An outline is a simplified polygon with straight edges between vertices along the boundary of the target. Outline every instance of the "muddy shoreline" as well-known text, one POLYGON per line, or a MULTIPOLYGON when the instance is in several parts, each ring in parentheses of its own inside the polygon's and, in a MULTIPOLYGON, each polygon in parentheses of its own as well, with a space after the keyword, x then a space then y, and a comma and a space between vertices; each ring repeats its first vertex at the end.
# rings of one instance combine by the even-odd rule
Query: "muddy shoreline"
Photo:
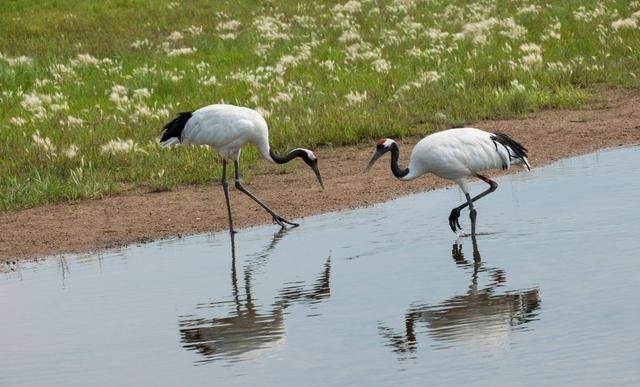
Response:
MULTIPOLYGON (((0 213, 3 231, 0 235, 0 261, 11 261, 71 253, 84 253, 166 238, 225 230, 228 226, 222 190, 219 182, 206 186, 186 186, 164 193, 135 192, 103 199, 51 205, 24 210, 0 213)), ((430 175, 408 182, 400 182, 392 177, 387 162, 378 162, 367 175, 362 172, 374 150, 373 144, 316 149, 326 190, 321 190, 312 171, 301 162, 293 164, 284 175, 273 166, 261 161, 261 171, 246 184, 247 188, 284 217, 294 220, 322 213, 366 206, 411 193, 427 191, 447 186, 451 183, 430 175)), ((501 131, 513 137, 529 149, 531 165, 535 168, 563 158, 617 146, 640 143, 640 90, 617 90, 604 92, 582 109, 546 111, 532 114, 523 119, 478 122, 467 125, 491 131, 501 131)), ((230 188, 235 228, 242 232, 240 228, 271 223, 271 217, 244 195, 230 188)), ((398 139, 401 153, 400 164, 406 164, 411 147, 421 138, 398 139)), ((443 233, 448 231, 446 210, 443 214, 443 233)), ((511 171, 520 172, 521 168, 515 167, 511 171)))

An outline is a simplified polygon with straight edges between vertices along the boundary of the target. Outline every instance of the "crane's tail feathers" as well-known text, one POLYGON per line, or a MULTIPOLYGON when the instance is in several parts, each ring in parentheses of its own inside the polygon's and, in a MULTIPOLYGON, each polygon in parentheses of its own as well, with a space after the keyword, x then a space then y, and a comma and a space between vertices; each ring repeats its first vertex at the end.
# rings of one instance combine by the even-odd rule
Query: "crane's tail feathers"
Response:
POLYGON ((530 171, 531 170, 531 166, 526 156, 522 158, 517 161, 522 160, 522 163, 526 169, 530 171))
POLYGON ((177 143, 181 142, 182 133, 187 122, 192 116, 192 112, 181 112, 178 116, 168 123, 163 127, 164 132, 159 142, 164 146, 168 146, 177 143))
POLYGON ((506 149, 509 156, 509 161, 513 160, 513 164, 523 164, 529 171, 531 168, 527 157, 527 149, 519 143, 507 135, 503 133, 495 133, 491 138, 496 146, 496 150, 499 143, 501 145, 506 149))

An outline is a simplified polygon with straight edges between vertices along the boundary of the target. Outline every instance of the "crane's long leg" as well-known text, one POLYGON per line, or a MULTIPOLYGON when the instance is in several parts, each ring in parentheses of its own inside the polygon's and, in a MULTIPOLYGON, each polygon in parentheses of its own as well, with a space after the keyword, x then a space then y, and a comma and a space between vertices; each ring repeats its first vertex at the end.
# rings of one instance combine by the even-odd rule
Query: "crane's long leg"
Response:
POLYGON ((226 159, 222 159, 222 174, 221 183, 223 187, 225 198, 227 209, 229 226, 229 230, 232 237, 233 238, 234 231, 230 205, 228 189, 228 185, 226 177, 226 159))
POLYGON ((240 180, 239 169, 238 161, 234 160, 235 176, 235 187, 239 190, 247 195, 269 213, 272 217, 274 222, 280 225, 281 227, 286 228, 286 223, 294 227, 300 226, 298 224, 287 220, 276 213, 251 193, 247 189, 243 187, 240 180))
POLYGON ((477 177, 487 183, 490 187, 486 190, 471 199, 470 194, 466 193, 465 194, 467 201, 456 208, 452 209, 451 213, 449 217, 449 223, 452 230, 454 233, 458 229, 462 229, 459 222, 460 211, 469 205, 470 211, 470 215, 472 232, 471 233, 473 237, 475 234, 475 228, 476 222, 477 212, 473 206, 473 203, 479 199, 496 190, 498 185, 495 181, 489 178, 479 174, 476 174, 477 177))

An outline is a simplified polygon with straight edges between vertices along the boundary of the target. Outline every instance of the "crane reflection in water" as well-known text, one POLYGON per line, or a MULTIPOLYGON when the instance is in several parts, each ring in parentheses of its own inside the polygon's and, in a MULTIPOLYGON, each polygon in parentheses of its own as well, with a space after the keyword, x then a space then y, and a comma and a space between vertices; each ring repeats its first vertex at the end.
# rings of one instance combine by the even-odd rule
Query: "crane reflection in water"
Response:
POLYGON ((245 266, 243 272, 243 283, 239 285, 235 254, 235 246, 232 246, 232 260, 231 271, 232 299, 227 301, 205 303, 197 305, 197 309, 203 309, 217 315, 220 307, 226 307, 230 310, 225 317, 202 318, 192 315, 180 316, 179 326, 180 336, 184 348, 197 352, 203 357, 195 364, 204 364, 219 360, 226 360, 236 362, 263 356, 280 348, 286 339, 285 309, 295 303, 317 304, 330 296, 330 279, 331 257, 327 258, 321 271, 310 285, 299 282, 286 284, 279 292, 268 311, 258 304, 252 293, 252 279, 254 272, 268 260, 269 255, 277 243, 285 234, 287 229, 282 228, 274 237, 270 244, 260 253, 255 255, 245 266), (240 290, 244 286, 244 295, 240 290))
POLYGON ((409 307, 404 317, 405 325, 403 334, 381 323, 379 325, 379 332, 389 347, 401 358, 410 358, 417 351, 420 332, 419 325, 424 325, 428 336, 433 342, 433 348, 441 349, 463 344, 480 344, 485 349, 506 344, 513 330, 522 328, 524 324, 536 320, 541 302, 538 288, 501 292, 500 288, 506 284, 506 275, 502 269, 485 267, 482 262, 475 237, 472 237, 473 261, 469 262, 464 255, 461 243, 457 241, 452 245, 452 258, 458 267, 471 270, 471 282, 466 293, 454 296, 437 305, 417 304, 409 307), (482 287, 478 284, 480 273, 486 273, 490 279, 489 285, 482 287))

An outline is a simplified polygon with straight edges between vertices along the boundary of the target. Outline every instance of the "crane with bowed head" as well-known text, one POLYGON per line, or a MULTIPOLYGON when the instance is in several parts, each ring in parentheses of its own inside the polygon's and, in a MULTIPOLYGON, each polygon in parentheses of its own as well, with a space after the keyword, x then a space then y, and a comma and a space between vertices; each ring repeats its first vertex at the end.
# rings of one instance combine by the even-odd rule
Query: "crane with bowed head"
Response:
POLYGON ((283 156, 277 156, 270 147, 268 128, 266 121, 258 112, 250 108, 224 104, 214 104, 203 107, 191 112, 183 112, 164 126, 164 132, 159 142, 164 146, 169 146, 175 144, 182 144, 207 145, 218 151, 222 158, 222 174, 221 181, 225 197, 230 232, 233 237, 234 231, 226 175, 227 159, 233 160, 235 173, 235 187, 253 200, 271 215, 274 222, 285 228, 287 224, 295 227, 299 225, 284 218, 275 212, 250 192, 242 185, 239 170, 239 160, 241 148, 249 143, 255 145, 263 158, 272 163, 283 164, 297 158, 302 159, 314 172, 322 188, 324 188, 321 176, 318 167, 318 159, 313 151, 303 148, 296 148, 283 156))

